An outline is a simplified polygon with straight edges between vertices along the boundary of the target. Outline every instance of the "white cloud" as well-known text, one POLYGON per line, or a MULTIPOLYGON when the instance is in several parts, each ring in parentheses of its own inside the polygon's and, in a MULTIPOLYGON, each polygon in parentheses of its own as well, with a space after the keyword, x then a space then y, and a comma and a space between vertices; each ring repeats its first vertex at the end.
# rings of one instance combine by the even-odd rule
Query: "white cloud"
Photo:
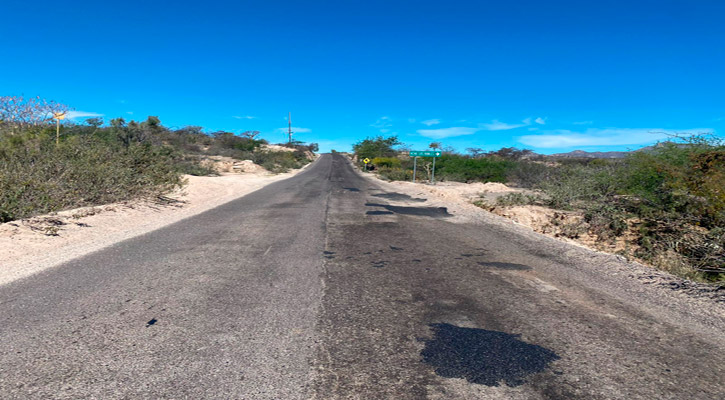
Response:
POLYGON ((390 118, 386 116, 384 116, 380 118, 375 122, 369 126, 379 129, 385 129, 391 127, 392 125, 390 122, 390 118))
POLYGON ((534 122, 541 125, 545 125, 546 123, 545 119, 540 117, 539 117, 535 119, 534 122))
POLYGON ((575 132, 567 130, 550 131, 541 135, 524 135, 517 140, 525 145, 537 148, 568 148, 590 146, 640 145, 650 144, 660 140, 664 140, 674 134, 699 134, 714 133, 710 128, 679 130, 647 129, 636 129, 614 128, 600 129, 590 128, 583 132, 575 132))
POLYGON ((369 126, 379 129, 381 133, 385 133, 389 131, 391 129, 387 129, 391 127, 392 127, 392 123, 390 122, 390 118, 386 116, 384 116, 380 118, 375 122, 369 126))
POLYGON ((439 119, 428 119, 430 120, 421 121, 421 123, 427 126, 429 126, 436 125, 441 123, 441 120, 439 119))
POLYGON ((417 130, 417 133, 425 137, 435 139, 439 139, 458 136, 469 135, 474 134, 482 129, 477 128, 463 127, 450 127, 452 128, 433 129, 429 129, 417 130))
POLYGON ((529 123, 526 123, 526 119, 523 124, 510 124, 498 121, 499 120, 494 120, 490 123, 478 124, 481 130, 495 131, 504 130, 508 130, 523 127, 529 125, 529 123))
POLYGON ((257 117, 251 116, 232 116, 232 118, 239 119, 245 119, 249 120, 254 119, 257 117))
POLYGON ((83 118, 101 117, 104 115, 98 113, 79 111, 68 111, 66 115, 66 118, 70 119, 83 118))
MULTIPOLYGON (((293 134, 298 133, 308 133, 312 131, 312 130, 308 128, 296 127, 292 127, 292 130, 293 134)), ((281 133, 285 133, 285 135, 288 131, 288 127, 283 127, 285 128, 278 128, 277 131, 281 133)))
POLYGON ((133 111, 127 111, 126 114, 131 115, 135 114, 134 113, 133 111))

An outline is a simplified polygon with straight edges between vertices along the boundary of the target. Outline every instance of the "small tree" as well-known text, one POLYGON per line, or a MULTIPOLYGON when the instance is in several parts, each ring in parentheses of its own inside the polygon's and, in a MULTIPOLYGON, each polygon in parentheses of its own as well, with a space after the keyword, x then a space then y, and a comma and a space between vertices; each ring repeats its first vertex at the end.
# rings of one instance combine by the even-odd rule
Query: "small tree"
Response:
POLYGON ((472 158, 477 158, 484 153, 484 150, 481 148, 467 148, 466 151, 470 154, 472 158))
POLYGON ((0 96, 0 129, 7 130, 11 135, 30 126, 35 126, 47 124, 52 120, 54 115, 63 114, 67 112, 70 108, 68 106, 36 97, 26 98, 22 96, 0 96))
POLYGON ((253 140, 257 140, 257 138, 260 134, 260 132, 258 131, 246 131, 242 133, 241 132, 241 136, 248 139, 253 140))
POLYGON ((103 124, 103 119, 98 117, 93 117, 95 118, 89 118, 85 120, 86 124, 92 127, 97 128, 101 127, 103 124))
POLYGON ((381 157, 391 157, 396 155, 397 151, 393 148, 402 144, 399 140, 397 136, 393 136, 386 138, 382 136, 378 136, 374 138, 367 138, 353 145, 353 150, 359 159, 381 157))

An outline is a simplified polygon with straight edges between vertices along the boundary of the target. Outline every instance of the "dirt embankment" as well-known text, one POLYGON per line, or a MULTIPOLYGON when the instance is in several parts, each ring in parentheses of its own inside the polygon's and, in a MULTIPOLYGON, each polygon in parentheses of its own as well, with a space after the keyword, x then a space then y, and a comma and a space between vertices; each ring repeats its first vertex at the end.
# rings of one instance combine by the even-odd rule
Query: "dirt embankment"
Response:
POLYGON ((119 242, 157 229, 200 213, 248 194, 269 184, 292 176, 301 170, 274 175, 253 166, 245 174, 243 169, 232 169, 237 173, 225 173, 220 176, 207 177, 185 176, 188 183, 183 189, 171 194, 162 201, 137 201, 76 209, 0 224, 0 279, 0 285, 25 277, 119 242))

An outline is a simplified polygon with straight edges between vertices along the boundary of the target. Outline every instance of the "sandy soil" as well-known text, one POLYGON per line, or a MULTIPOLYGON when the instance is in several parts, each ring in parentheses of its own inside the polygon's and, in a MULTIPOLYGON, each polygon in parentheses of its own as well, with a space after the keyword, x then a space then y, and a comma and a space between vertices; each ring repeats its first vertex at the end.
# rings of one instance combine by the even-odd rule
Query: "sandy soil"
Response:
POLYGON ((170 195, 167 203, 137 202, 112 204, 64 211, 54 214, 0 224, 0 285, 17 280, 127 239, 152 231, 210 209, 243 196, 271 183, 291 177, 300 170, 274 175, 258 171, 251 173, 235 173, 212 177, 185 176, 189 183, 181 190, 170 195))

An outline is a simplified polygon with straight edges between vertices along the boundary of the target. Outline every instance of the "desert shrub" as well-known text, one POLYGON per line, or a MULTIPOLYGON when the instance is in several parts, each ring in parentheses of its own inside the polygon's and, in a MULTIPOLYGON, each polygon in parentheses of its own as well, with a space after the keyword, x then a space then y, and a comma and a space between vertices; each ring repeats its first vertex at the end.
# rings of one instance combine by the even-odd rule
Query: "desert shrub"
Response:
POLYGON ((400 168, 380 167, 378 170, 379 175, 384 178, 393 181, 399 181, 410 180, 412 179, 413 171, 411 170, 405 170, 400 168))
POLYGON ((589 228, 589 232, 597 236, 598 240, 608 240, 623 235, 626 231, 628 227, 627 222, 627 218, 631 215, 615 204, 607 203, 595 203, 588 206, 584 212, 584 221, 588 223, 589 228))
POLYGON ((590 232, 603 241, 622 235, 629 229, 627 220, 639 220, 636 232, 638 248, 635 255, 671 271, 690 277, 709 279, 722 279, 725 269, 725 247, 721 231, 725 218, 725 149, 719 140, 695 137, 684 143, 664 142, 649 150, 632 153, 623 160, 567 160, 552 170, 550 176, 535 186, 545 191, 548 204, 553 208, 582 210, 590 232))
POLYGON ((533 188, 550 179, 551 176, 556 173, 556 167, 549 166, 542 162, 524 161, 518 161, 507 171, 507 183, 520 187, 527 188, 533 188))
POLYGON ((547 202, 550 207, 568 210, 582 206, 591 201, 598 201, 612 198, 617 192, 617 177, 616 172, 617 166, 613 164, 590 166, 572 164, 559 166, 547 179, 538 183, 536 187, 543 190, 547 195, 547 202))
POLYGON ((218 172, 209 164, 202 164, 198 156, 178 155, 175 162, 180 173, 196 176, 207 176, 218 175, 218 172))
POLYGON ((401 168, 401 160, 397 158, 393 157, 376 157, 371 160, 372 164, 379 168, 385 167, 388 168, 401 168))
POLYGON ((515 162, 510 160, 491 158, 480 158, 476 159, 459 155, 445 154, 436 162, 436 176, 441 179, 454 181, 469 182, 479 181, 482 182, 506 182, 507 173, 514 167, 515 162))
POLYGON ((525 205, 534 204, 537 200, 538 197, 517 192, 512 192, 499 197, 496 200, 496 205, 504 207, 520 206, 525 205))
POLYGON ((134 198, 159 195, 183 184, 173 150, 166 147, 158 147, 145 143, 131 142, 127 145, 110 145, 103 140, 92 136, 75 136, 67 138, 57 146, 48 131, 27 133, 0 140, 0 216, 0 220, 6 221, 58 210, 128 200, 134 198))
POLYGON ((281 173, 286 172, 290 169, 300 168, 310 162, 305 152, 299 149, 293 152, 276 152, 262 151, 251 153, 249 159, 270 171, 276 173, 281 173))

